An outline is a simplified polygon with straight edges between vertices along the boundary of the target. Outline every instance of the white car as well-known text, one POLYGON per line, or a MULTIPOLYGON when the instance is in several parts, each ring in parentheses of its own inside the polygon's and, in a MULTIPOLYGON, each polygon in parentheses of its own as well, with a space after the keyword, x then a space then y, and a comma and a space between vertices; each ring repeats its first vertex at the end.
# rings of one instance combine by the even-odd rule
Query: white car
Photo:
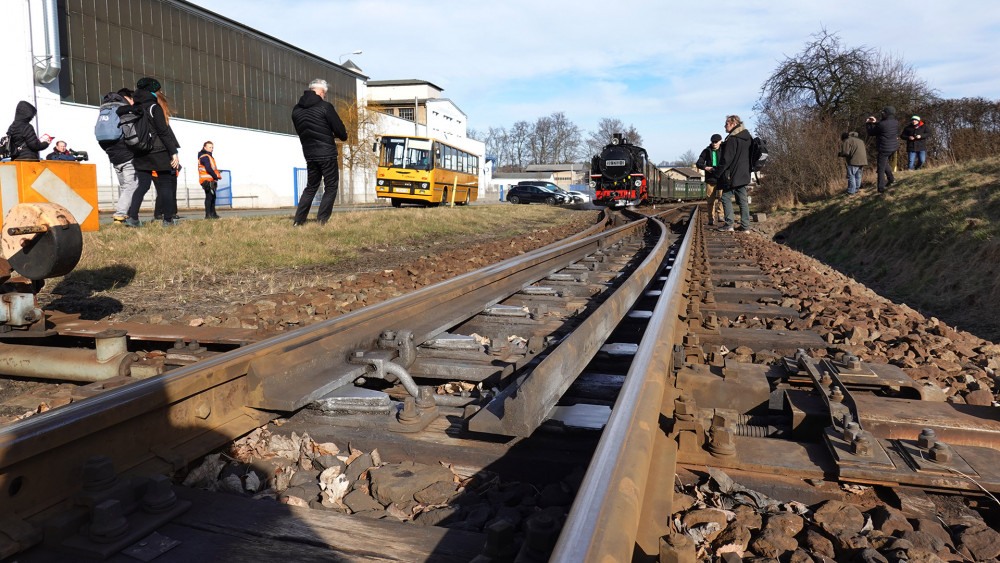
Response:
POLYGON ((588 193, 576 191, 568 191, 568 193, 576 198, 580 198, 579 203, 588 203, 591 201, 591 197, 588 193))

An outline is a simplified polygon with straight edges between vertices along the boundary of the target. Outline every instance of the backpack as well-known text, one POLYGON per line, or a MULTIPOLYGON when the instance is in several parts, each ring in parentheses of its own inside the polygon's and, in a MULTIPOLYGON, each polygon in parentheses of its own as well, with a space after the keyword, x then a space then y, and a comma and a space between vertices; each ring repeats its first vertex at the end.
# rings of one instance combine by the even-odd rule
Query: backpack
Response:
POLYGON ((152 105, 148 111, 141 111, 137 107, 119 117, 119 124, 126 147, 137 154, 146 154, 153 150, 156 138, 152 121, 152 105))
POLYGON ((759 137, 753 137, 750 146, 750 172, 757 172, 766 164, 768 157, 768 151, 766 141, 759 137))
POLYGON ((4 135, 0 140, 0 159, 4 159, 13 158, 14 154, 14 148, 12 145, 12 140, 10 136, 4 135))
POLYGON ((115 104, 101 107, 94 130, 96 138, 99 142, 116 141, 122 138, 123 134, 122 130, 119 125, 120 119, 117 113, 117 108, 125 104, 115 104))

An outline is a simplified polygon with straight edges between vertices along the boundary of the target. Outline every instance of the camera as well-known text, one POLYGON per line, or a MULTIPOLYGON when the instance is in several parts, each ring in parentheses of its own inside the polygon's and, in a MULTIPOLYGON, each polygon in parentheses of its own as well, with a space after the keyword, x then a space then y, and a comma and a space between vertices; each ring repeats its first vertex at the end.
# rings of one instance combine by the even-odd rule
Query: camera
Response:
POLYGON ((68 154, 74 157, 75 161, 85 161, 89 160, 89 154, 85 151, 76 151, 71 149, 67 149, 68 154))

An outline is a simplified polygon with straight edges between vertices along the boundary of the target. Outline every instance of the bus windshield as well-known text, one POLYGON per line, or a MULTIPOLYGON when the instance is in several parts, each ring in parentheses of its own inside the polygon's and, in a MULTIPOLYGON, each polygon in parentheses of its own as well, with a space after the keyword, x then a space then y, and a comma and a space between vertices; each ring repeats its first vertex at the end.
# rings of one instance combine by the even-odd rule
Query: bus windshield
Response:
POLYGON ((428 139, 420 139, 401 137, 382 137, 382 147, 379 166, 420 170, 431 170, 432 166, 431 157, 431 150, 432 142, 428 139))

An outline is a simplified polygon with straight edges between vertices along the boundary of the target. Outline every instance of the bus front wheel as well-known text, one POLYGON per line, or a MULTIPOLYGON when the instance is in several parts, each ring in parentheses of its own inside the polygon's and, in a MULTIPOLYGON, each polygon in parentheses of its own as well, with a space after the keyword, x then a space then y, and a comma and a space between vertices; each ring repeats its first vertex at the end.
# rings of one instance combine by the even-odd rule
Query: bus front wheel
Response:
POLYGON ((391 205, 396 208, 400 208, 402 204, 402 200, 398 198, 391 198, 391 205))

